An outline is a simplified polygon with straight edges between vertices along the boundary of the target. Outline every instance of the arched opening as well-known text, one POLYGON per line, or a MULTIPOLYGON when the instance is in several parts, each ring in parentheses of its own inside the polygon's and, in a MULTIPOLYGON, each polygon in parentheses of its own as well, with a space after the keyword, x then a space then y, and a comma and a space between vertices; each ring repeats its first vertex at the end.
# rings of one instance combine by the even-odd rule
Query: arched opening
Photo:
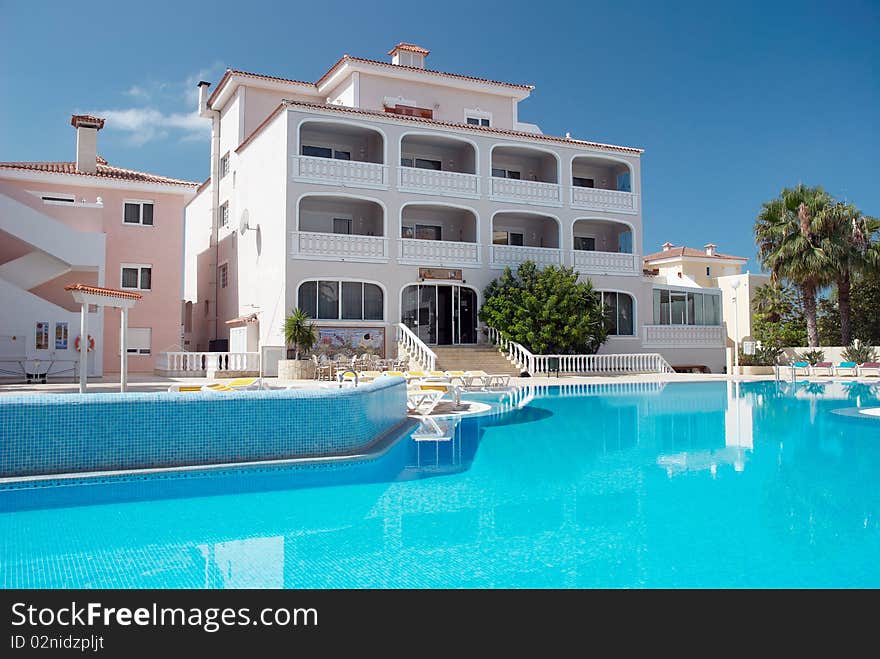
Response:
POLYGON ((578 156, 572 159, 571 170, 571 184, 573 188, 590 188, 626 192, 632 192, 632 170, 627 163, 594 156, 578 156))
POLYGON ((559 170, 557 157, 549 152, 533 148, 517 146, 498 146, 493 148, 491 155, 492 177, 557 184, 559 182, 558 171, 559 170))
POLYGON ((380 164, 384 163, 385 146, 383 133, 365 127, 342 122, 320 121, 305 121, 299 127, 299 155, 307 157, 322 158, 380 164))
POLYGON ((437 135, 413 134, 406 134, 401 138, 400 147, 400 167, 468 174, 477 174, 478 161, 476 148, 470 142, 437 135))
POLYGON ((492 265, 497 267, 514 266, 529 260, 533 261, 540 267, 548 265, 560 265, 562 262, 560 246, 560 225, 558 219, 552 216, 536 213, 516 211, 501 211, 492 216, 492 265))
POLYGON ((404 205, 401 211, 401 238, 406 239, 459 242, 476 243, 478 233, 476 212, 466 208, 439 204, 425 204, 417 203, 404 205))
POLYGON ((477 342, 478 293, 468 286, 446 283, 422 283, 405 286, 401 292, 401 321, 415 333, 421 340, 430 345, 448 345, 473 344, 477 342))
POLYGON ((603 219, 584 218, 576 220, 573 224, 573 250, 578 251, 592 251, 631 254, 633 253, 633 235, 631 225, 621 222, 603 219))
POLYGON ((383 207, 375 201, 354 197, 327 195, 307 195, 300 199, 298 207, 297 230, 301 232, 307 232, 361 236, 376 236, 380 237, 385 235, 385 220, 383 207))
POLYGON ((603 309, 605 313, 608 332, 608 336, 634 336, 636 332, 635 309, 635 299, 628 293, 616 291, 601 291, 603 309))

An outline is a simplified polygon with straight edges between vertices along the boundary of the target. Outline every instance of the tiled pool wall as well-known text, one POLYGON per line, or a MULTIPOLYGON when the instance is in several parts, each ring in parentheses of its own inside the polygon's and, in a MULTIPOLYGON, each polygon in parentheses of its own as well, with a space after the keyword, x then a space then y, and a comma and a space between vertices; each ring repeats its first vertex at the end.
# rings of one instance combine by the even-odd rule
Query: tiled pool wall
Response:
POLYGON ((246 391, 227 393, 147 393, 14 396, 0 397, 0 479, 63 474, 251 462, 357 454, 406 421, 405 382, 401 377, 348 389, 246 391))

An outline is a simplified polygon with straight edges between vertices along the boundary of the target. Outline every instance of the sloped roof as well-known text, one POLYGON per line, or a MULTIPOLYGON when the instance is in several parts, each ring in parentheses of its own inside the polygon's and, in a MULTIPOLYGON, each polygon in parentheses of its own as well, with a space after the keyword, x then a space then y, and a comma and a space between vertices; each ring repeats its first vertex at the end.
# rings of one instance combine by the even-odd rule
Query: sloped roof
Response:
POLYGON ((647 255, 643 257, 644 262, 683 257, 708 258, 715 258, 725 260, 732 260, 749 261, 745 257, 716 253, 710 257, 707 253, 705 249, 698 249, 686 247, 671 247, 670 249, 647 255))
POLYGON ((88 176, 107 179, 147 183, 153 183, 175 185, 184 185, 196 187, 200 184, 196 182, 167 177, 109 165, 103 157, 96 156, 97 170, 94 174, 77 170, 75 161, 61 161, 53 162, 47 161, 25 162, 0 162, 0 168, 48 173, 88 176))

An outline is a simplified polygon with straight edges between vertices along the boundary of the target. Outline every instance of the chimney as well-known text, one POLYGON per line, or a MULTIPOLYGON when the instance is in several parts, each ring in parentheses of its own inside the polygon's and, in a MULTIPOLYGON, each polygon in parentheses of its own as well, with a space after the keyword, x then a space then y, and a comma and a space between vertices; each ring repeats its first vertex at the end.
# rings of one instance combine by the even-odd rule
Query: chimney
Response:
POLYGON ((715 255, 716 251, 717 245, 710 243, 704 246, 704 247, 706 251, 706 255, 711 257, 715 255))
POLYGON ((207 108, 208 90, 211 84, 210 82, 200 81, 197 86, 198 88, 198 105, 197 112, 200 117, 204 117, 208 116, 207 108))
POLYGON ((104 127, 104 119, 88 115, 72 115, 71 125, 77 129, 76 171, 94 175, 97 171, 97 132, 104 127))
POLYGON ((670 250, 674 246, 671 242, 667 241, 662 246, 662 251, 666 252, 670 250))
POLYGON ((391 63, 395 65, 406 66, 423 69, 425 68, 425 60, 430 51, 413 43, 400 42, 387 53, 391 56, 391 63))

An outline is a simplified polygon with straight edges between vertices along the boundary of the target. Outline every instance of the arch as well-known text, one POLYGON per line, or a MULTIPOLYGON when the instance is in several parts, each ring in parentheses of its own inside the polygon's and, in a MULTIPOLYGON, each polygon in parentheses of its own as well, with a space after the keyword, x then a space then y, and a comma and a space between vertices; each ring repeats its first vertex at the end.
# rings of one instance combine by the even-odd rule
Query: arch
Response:
POLYGON ((629 335, 609 334, 609 338, 620 339, 639 339, 638 321, 639 317, 638 304, 638 297, 631 291, 623 289, 611 288, 606 288, 598 286, 594 286, 594 290, 599 293, 609 293, 624 294, 628 296, 632 299, 633 307, 633 320, 632 318, 633 333, 629 335))
POLYGON ((460 136, 456 133, 442 133, 412 130, 401 134, 398 141, 398 157, 395 165, 399 166, 399 162, 402 155, 402 144, 404 138, 410 136, 433 137, 439 137, 451 141, 456 141, 465 143, 471 146, 474 151, 475 173, 476 177, 480 175, 480 150, 477 142, 465 137, 460 136))
MULTIPOLYGON (((557 237, 558 247, 554 249, 563 249, 563 226, 562 222, 558 216, 553 214, 540 211, 525 210, 521 208, 508 208, 494 211, 490 218, 490 232, 494 230, 495 217, 500 214, 508 213, 512 213, 520 215, 533 215, 552 219, 556 222, 557 228, 557 237)), ((490 245, 491 243, 491 235, 490 237, 490 245)))
POLYGON ((633 189, 631 192, 635 193, 635 183, 636 179, 633 164, 625 159, 620 157, 607 155, 604 153, 582 153, 573 154, 569 159, 568 166, 568 180, 567 184, 571 186, 571 179, 573 175, 573 164, 575 159, 580 158, 592 158, 600 160, 606 160, 626 165, 630 174, 631 186, 633 189))
POLYGON ((490 149, 489 155, 490 171, 492 166, 492 159, 495 149, 500 147, 505 148, 512 148, 522 150, 542 152, 553 156, 556 162, 556 170, 557 185, 561 185, 561 159, 559 154, 555 150, 540 146, 534 146, 530 143, 499 142, 492 145, 490 149))
POLYGON ((373 280, 356 277, 337 276, 325 275, 327 276, 308 277, 298 280, 294 285, 295 295, 293 307, 295 309, 299 308, 299 294, 301 286, 305 283, 323 281, 355 282, 375 285, 379 287, 382 292, 383 298, 382 312, 383 314, 383 321, 374 320, 334 319, 311 319, 316 322, 347 323, 359 323, 370 322, 387 324, 391 322, 388 318, 388 293, 386 285, 377 280, 373 280))
POLYGON ((303 125, 307 123, 317 123, 342 125, 346 125, 374 132, 378 134, 382 137, 382 144, 383 164, 388 166, 388 136, 384 130, 371 124, 366 124, 362 122, 345 119, 341 119, 326 117, 304 117, 297 124, 295 136, 295 154, 300 155, 302 146, 301 135, 303 125))
POLYGON ((472 285, 467 284, 460 281, 444 280, 431 280, 427 281, 413 281, 402 284, 398 292, 398 318, 394 323, 402 323, 403 303, 403 294, 406 289, 412 286, 432 285, 443 286, 457 286, 471 290, 474 293, 476 301, 476 307, 474 311, 475 317, 475 326, 477 332, 475 344, 479 342, 479 311, 483 303, 482 295, 480 289, 472 285))
POLYGON ((634 224, 628 220, 624 219, 604 217, 592 215, 575 217, 571 222, 571 233, 572 243, 575 236, 575 225, 580 221, 586 221, 607 222, 613 224, 620 224, 628 227, 631 235, 633 254, 638 254, 636 247, 636 230, 634 224))
POLYGON ((439 206, 452 208, 469 212, 473 215, 475 222, 475 234, 476 238, 475 243, 480 244, 480 217, 478 212, 473 208, 466 205, 446 202, 437 200, 439 201, 407 201, 402 203, 399 210, 398 219, 398 230, 396 236, 397 240, 401 237, 403 224, 403 213, 405 208, 411 206, 439 206))
POLYGON ((304 198, 311 197, 338 197, 351 199, 371 202, 380 206, 382 210, 382 217, 383 237, 388 238, 387 226, 388 220, 387 221, 388 214, 387 205, 380 199, 371 196, 332 191, 334 192, 305 192, 298 196, 295 203, 295 231, 299 231, 301 207, 301 203, 304 198))

